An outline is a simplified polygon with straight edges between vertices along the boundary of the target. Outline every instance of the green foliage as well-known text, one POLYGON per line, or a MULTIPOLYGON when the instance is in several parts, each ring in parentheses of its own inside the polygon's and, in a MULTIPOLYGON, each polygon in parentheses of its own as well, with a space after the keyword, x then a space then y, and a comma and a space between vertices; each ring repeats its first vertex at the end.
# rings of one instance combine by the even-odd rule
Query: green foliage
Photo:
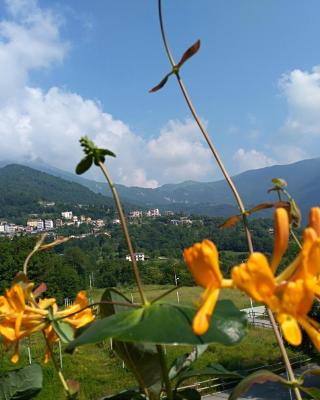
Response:
MULTIPOLYGON (((142 343, 131 343, 114 340, 113 343, 113 347, 118 355, 125 363, 129 370, 131 370, 140 385, 148 390, 149 396, 154 396, 157 398, 161 391, 163 383, 163 373, 162 373, 160 356, 156 346, 152 344, 142 343)), ((111 288, 108 288, 102 295, 101 301, 113 301, 118 302, 131 303, 125 296, 111 288)), ((124 311, 128 309, 128 307, 115 304, 101 304, 100 311, 102 317, 107 317, 124 311)))
POLYGON ((0 198, 0 216, 10 219, 17 218, 26 218, 27 214, 34 213, 40 214, 45 213, 50 214, 54 213, 57 214, 60 210, 63 211, 62 205, 77 205, 78 203, 100 207, 100 216, 102 210, 107 206, 111 206, 113 201, 102 195, 94 193, 85 187, 77 183, 67 181, 57 177, 20 165, 9 165, 0 169, 0 187, 5 188, 0 198), (52 201, 57 204, 44 210, 38 202, 41 201, 52 201))
POLYGON ((34 398, 42 389, 42 370, 40 364, 35 363, 26 367, 10 371, 0 375, 0 400, 25 400, 34 398))
POLYGON ((195 345, 209 343, 221 343, 225 345, 233 345, 239 342, 246 335, 246 320, 245 313, 239 312, 232 302, 226 300, 222 300, 217 303, 210 327, 207 333, 202 336, 195 335, 192 330, 191 323, 196 310, 194 307, 163 303, 156 303, 143 307, 113 315, 107 318, 93 322, 81 335, 68 345, 68 350, 71 351, 76 347, 85 344, 98 342, 108 338, 112 338, 123 341, 153 343, 160 344, 190 344, 195 345))
POLYGON ((83 148, 84 152, 87 155, 79 163, 76 168, 76 173, 81 174, 87 171, 91 166, 94 161, 95 166, 99 166, 99 162, 104 163, 105 159, 105 156, 109 156, 116 157, 114 153, 107 149, 103 149, 97 148, 93 142, 87 136, 80 138, 80 143, 83 148))

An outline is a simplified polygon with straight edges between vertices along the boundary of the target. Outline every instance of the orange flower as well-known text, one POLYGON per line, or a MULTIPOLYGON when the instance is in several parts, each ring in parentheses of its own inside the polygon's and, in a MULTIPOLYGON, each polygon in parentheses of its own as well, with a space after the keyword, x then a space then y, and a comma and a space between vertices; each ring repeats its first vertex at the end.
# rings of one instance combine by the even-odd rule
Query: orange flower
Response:
POLYGON ((276 318, 287 341, 293 345, 300 345, 302 338, 300 326, 306 331, 316 347, 320 350, 320 341, 319 324, 307 316, 313 304, 315 294, 319 291, 320 255, 319 239, 320 215, 320 209, 311 209, 309 226, 304 232, 304 238, 301 251, 294 261, 276 278, 273 272, 281 260, 287 245, 288 238, 286 233, 288 230, 287 217, 279 208, 276 213, 276 232, 274 256, 270 267, 265 256, 260 253, 253 253, 245 264, 234 267, 232 271, 232 279, 235 286, 244 291, 252 298, 267 305, 275 314, 276 318))
POLYGON ((197 313, 194 318, 192 326, 194 332, 198 335, 203 335, 208 329, 211 316, 214 310, 215 305, 218 298, 220 288, 223 286, 223 283, 227 284, 227 280, 224 280, 219 266, 218 253, 215 244, 208 240, 204 240, 203 242, 194 244, 193 246, 184 250, 184 258, 187 265, 196 282, 205 289, 204 293, 202 294, 200 306, 197 313))
POLYGON ((75 304, 62 311, 59 312, 54 298, 35 301, 32 295, 32 291, 33 283, 22 287, 22 284, 15 284, 13 287, 7 290, 4 296, 0 296, 0 334, 4 339, 4 343, 6 347, 14 346, 15 348, 11 361, 15 363, 19 360, 19 342, 21 338, 29 336, 35 332, 43 331, 47 339, 52 343, 58 340, 58 338, 54 331, 49 318, 49 309, 51 306, 53 313, 53 318, 59 319, 62 317, 66 323, 70 324, 75 330, 85 325, 94 319, 90 308, 82 309, 88 306, 86 295, 84 291, 78 293, 75 304))
POLYGON ((63 321, 71 325, 75 329, 82 327, 93 321, 94 317, 90 308, 87 308, 88 304, 86 295, 86 291, 80 291, 77 295, 75 303, 64 310, 56 312, 53 317, 59 318, 63 317, 63 321))
POLYGON ((28 287, 24 290, 20 284, 15 284, 13 287, 6 291, 5 295, 0 297, 0 334, 4 339, 4 344, 8 347, 15 345, 15 350, 11 360, 12 362, 16 363, 19 358, 19 342, 21 338, 28 336, 37 331, 41 331, 46 326, 46 322, 48 311, 41 308, 29 307, 26 302, 26 296, 29 292, 28 287))
POLYGON ((271 263, 271 268, 274 273, 280 262, 282 257, 286 250, 288 245, 289 235, 289 220, 287 211, 283 208, 278 208, 275 210, 274 219, 275 235, 274 246, 273 257, 271 263))

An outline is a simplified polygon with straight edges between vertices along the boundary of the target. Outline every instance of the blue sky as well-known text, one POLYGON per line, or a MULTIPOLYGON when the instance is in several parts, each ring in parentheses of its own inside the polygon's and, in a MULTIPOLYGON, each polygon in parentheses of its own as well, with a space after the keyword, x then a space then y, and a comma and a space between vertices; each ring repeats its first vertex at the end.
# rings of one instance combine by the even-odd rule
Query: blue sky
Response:
MULTIPOLYGON (((0 138, 2 142, 0 159, 40 159, 59 168, 72 171, 82 153, 77 142, 81 135, 88 134, 99 144, 115 151, 118 158, 109 162, 115 180, 124 184, 153 187, 166 183, 190 179, 206 181, 218 179, 220 174, 192 120, 176 83, 172 78, 160 92, 152 94, 147 93, 170 69, 162 44, 157 16, 157 0, 137 0, 97 1, 11 0, 0 2, 0 138)), ((318 22, 320 3, 316 0, 303 1, 254 0, 163 0, 163 9, 168 39, 176 60, 196 39, 201 39, 201 50, 183 68, 181 74, 199 113, 203 119, 216 146, 231 173, 319 156, 320 116, 320 26, 318 22)), ((92 171, 88 176, 100 180, 99 171, 92 171)))

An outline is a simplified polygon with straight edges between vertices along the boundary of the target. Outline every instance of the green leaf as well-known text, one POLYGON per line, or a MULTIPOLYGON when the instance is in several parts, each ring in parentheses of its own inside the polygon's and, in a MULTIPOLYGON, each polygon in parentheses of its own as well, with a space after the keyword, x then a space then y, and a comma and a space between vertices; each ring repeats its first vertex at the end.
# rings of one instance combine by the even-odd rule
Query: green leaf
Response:
POLYGON ((52 326, 55 332, 64 344, 65 343, 70 343, 74 338, 74 331, 72 327, 67 323, 63 322, 63 320, 52 320, 52 326))
MULTIPOLYGON (((163 377, 161 366, 161 361, 160 356, 155 345, 142 343, 130 343, 114 340, 113 343, 113 347, 120 358, 124 361, 126 365, 133 373, 139 384, 148 389, 148 392, 152 392, 157 399, 162 389, 163 377)), ((127 302, 131 304, 130 300, 118 291, 112 288, 107 288, 102 296, 101 301, 127 302)), ((112 304, 105 303, 100 305, 100 313, 106 317, 111 315, 123 312, 128 309, 128 307, 112 304)))
POLYGON ((207 350, 208 346, 209 345, 205 344, 203 345, 198 345, 189 353, 187 353, 175 359, 172 364, 169 371, 168 375, 170 380, 174 379, 176 377, 182 372, 189 368, 192 364, 200 358, 203 353, 207 350))
POLYGON ((202 369, 196 370, 198 369, 191 369, 180 374, 176 386, 180 385, 181 382, 192 377, 199 376, 203 376, 205 375, 214 377, 218 378, 229 379, 234 379, 238 380, 242 378, 242 376, 236 372, 232 371, 229 371, 226 369, 221 365, 217 363, 211 363, 206 367, 202 369))
POLYGON ((275 374, 270 371, 266 370, 260 370, 253 373, 241 380, 237 386, 235 387, 230 395, 228 400, 233 400, 237 399, 251 388, 252 385, 256 384, 260 384, 264 383, 268 381, 277 382, 285 384, 288 384, 288 382, 280 376, 275 374))
POLYGON ((306 394, 310 395, 312 399, 316 400, 320 400, 320 390, 319 388, 311 387, 305 387, 299 386, 299 389, 306 393, 306 394))
POLYGON ((111 151, 107 149, 99 149, 99 151, 102 157, 103 156, 109 156, 116 157, 115 153, 114 153, 111 151))
POLYGON ((42 388, 42 370, 40 364, 35 363, 26 367, 18 369, 1 374, 0 379, 0 400, 25 400, 34 398, 38 394, 42 388))
POLYGON ((272 182, 275 186, 276 187, 283 188, 287 186, 287 182, 284 179, 280 178, 274 178, 273 177, 272 182))
POLYGON ((202 336, 198 336, 193 333, 191 326, 196 309, 188 306, 164 303, 155 303, 138 309, 122 312, 101 320, 96 321, 81 335, 69 344, 67 348, 69 351, 78 346, 90 343, 98 342, 108 338, 112 338, 123 341, 152 343, 163 344, 186 344, 193 345, 211 343, 220 343, 226 345, 233 345, 239 342, 243 338, 246 333, 247 322, 245 313, 239 311, 230 300, 222 300, 217 303, 210 327, 207 333, 202 336))
POLYGON ((137 391, 132 389, 130 389, 120 392, 120 393, 104 397, 100 400, 145 400, 146 398, 141 394, 137 391))
POLYGON ((88 170, 91 166, 93 161, 93 159, 91 155, 88 155, 80 161, 76 168, 76 174, 82 174, 88 170))
POLYGON ((175 391, 174 394, 174 400, 201 400, 201 394, 195 389, 192 388, 188 388, 180 391, 175 391))

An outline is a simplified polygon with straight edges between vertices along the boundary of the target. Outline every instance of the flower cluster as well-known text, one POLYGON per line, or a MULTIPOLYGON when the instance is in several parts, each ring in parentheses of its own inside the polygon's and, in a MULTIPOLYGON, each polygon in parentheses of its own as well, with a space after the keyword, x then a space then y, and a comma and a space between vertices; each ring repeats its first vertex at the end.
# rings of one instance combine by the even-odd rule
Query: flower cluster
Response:
MULTIPOLYGON (((36 332, 42 331, 49 343, 56 342, 58 338, 54 331, 52 324, 52 319, 62 319, 76 330, 95 319, 90 308, 86 308, 88 304, 85 292, 83 291, 79 292, 73 305, 59 312, 56 302, 54 298, 35 300, 32 292, 33 284, 21 282, 15 284, 7 290, 4 296, 0 296, 0 335, 4 340, 4 345, 8 348, 14 347, 14 353, 10 361, 16 363, 19 359, 19 342, 22 338, 27 337, 36 332)), ((45 362, 49 357, 48 349, 45 356, 45 362)))
POLYGON ((196 334, 200 335, 205 333, 209 327, 209 323, 220 289, 224 287, 234 287, 243 291, 253 299, 266 305, 274 313, 286 340, 293 345, 299 345, 302 340, 301 327, 306 331, 317 349, 320 350, 320 324, 312 319, 308 315, 316 296, 320 296, 320 208, 312 208, 309 215, 309 225, 304 231, 302 247, 300 252, 290 265, 279 275, 275 276, 277 268, 288 246, 289 232, 289 224, 288 215, 285 209, 279 207, 275 212, 275 239, 273 256, 270 263, 264 254, 257 252, 252 253, 246 262, 234 267, 231 272, 231 281, 223 279, 219 266, 217 249, 213 243, 208 240, 196 244, 184 251, 184 258, 197 283, 205 288, 200 307, 193 321, 193 329, 196 334))

